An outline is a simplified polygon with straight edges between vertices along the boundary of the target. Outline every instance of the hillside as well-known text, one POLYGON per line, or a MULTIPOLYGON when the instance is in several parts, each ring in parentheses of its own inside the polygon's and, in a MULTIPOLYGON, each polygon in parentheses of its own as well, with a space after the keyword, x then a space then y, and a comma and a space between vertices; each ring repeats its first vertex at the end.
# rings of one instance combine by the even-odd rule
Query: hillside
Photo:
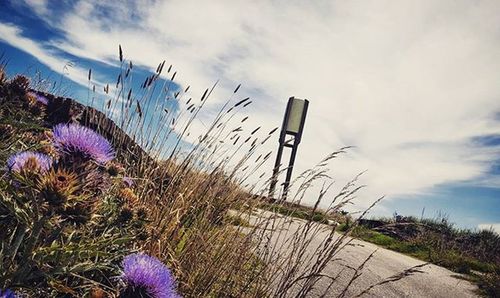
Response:
MULTIPOLYGON (((285 226, 268 217, 248 227, 235 226, 234 217, 226 213, 231 209, 241 213, 251 212, 260 203, 240 187, 244 163, 256 152, 257 142, 253 141, 251 149, 232 167, 229 158, 221 159, 218 151, 205 154, 215 140, 208 135, 186 153, 173 155, 171 159, 157 162, 104 114, 68 98, 63 98, 31 89, 29 79, 22 76, 7 78, 2 71, 0 82, 0 161, 4 166, 0 180, 0 218, 1 224, 0 289, 24 297, 135 297, 140 294, 146 297, 248 297, 281 296, 298 286, 304 295, 311 292, 318 281, 324 278, 321 273, 324 264, 329 262, 342 240, 327 236, 323 247, 312 254, 318 257, 311 259, 304 244, 314 237, 317 227, 310 224, 295 232, 293 241, 297 244, 290 252, 274 248, 268 237, 263 237, 262 231, 280 232, 285 226)), ((226 128, 227 119, 220 117, 213 125, 212 134, 219 134, 226 128)), ((315 179, 323 173, 321 167, 311 170, 309 179, 315 179)), ((335 153, 321 163, 325 166, 335 153)), ((145 89, 155 85, 152 79, 145 89)), ((224 115, 230 115, 235 103, 224 115)), ((338 202, 350 200, 347 196, 338 202)))

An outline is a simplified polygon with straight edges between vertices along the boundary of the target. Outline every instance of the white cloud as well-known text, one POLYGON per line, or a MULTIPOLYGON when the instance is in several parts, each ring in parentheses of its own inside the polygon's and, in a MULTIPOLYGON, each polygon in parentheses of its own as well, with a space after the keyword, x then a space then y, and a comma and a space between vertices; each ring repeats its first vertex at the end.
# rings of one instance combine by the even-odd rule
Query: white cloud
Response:
MULTIPOLYGON (((464 181, 484 177, 492 160, 498 157, 498 151, 471 144, 471 137, 500 133, 500 125, 493 115, 500 110, 500 51, 500 20, 497 13, 500 8, 499 1, 377 1, 321 2, 239 1, 201 1, 176 0, 120 5, 106 4, 107 14, 99 14, 99 1, 80 1, 73 10, 50 19, 65 35, 65 40, 51 40, 50 44, 75 55, 114 64, 118 43, 123 46, 126 57, 138 64, 154 69, 165 57, 179 72, 177 78, 184 86, 192 84, 192 94, 199 95, 217 79, 222 79, 212 104, 220 103, 240 81, 244 84, 240 93, 253 95, 255 104, 249 110, 248 127, 264 126, 271 128, 279 125, 287 98, 293 95, 311 100, 304 138, 300 147, 296 173, 308 168, 329 152, 346 145, 356 145, 355 149, 345 158, 336 161, 332 172, 342 182, 361 170, 369 169, 362 181, 369 185, 369 197, 373 199, 384 193, 390 197, 427 192, 439 184, 464 181)), ((276 147, 272 141, 266 149, 276 147)))
MULTIPOLYGON (((6 24, 0 23, 0 39, 9 44, 25 52, 30 54, 54 72, 66 74, 67 78, 82 86, 88 86, 88 70, 75 65, 76 64, 67 59, 64 59, 59 53, 59 55, 52 50, 28 38, 24 37, 21 30, 17 26, 10 24, 6 24)), ((103 86, 103 84, 93 80, 96 85, 103 86)), ((100 91, 101 88, 97 89, 100 91)))
POLYGON ((48 0, 24 0, 25 4, 30 8, 34 10, 34 12, 41 16, 48 15, 49 13, 48 4, 48 0))
POLYGON ((499 234, 500 234, 500 223, 485 223, 483 224, 479 224, 478 227, 481 230, 489 230, 491 229, 499 234))

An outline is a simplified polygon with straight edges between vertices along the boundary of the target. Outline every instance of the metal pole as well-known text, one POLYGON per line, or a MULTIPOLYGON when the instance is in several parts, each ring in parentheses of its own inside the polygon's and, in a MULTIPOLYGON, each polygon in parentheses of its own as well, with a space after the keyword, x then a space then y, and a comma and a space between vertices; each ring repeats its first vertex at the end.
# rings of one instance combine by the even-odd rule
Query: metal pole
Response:
POLYGON ((298 147, 298 144, 294 138, 294 145, 293 143, 292 151, 290 157, 289 165, 287 169, 286 177, 285 181, 283 185, 284 185, 282 200, 286 200, 289 188, 291 178, 294 164, 298 147))
POLYGON ((269 198, 274 198, 274 194, 276 185, 278 180, 278 175, 281 163, 282 155, 284 146, 281 142, 281 138, 280 140, 280 144, 278 150, 276 159, 275 164, 273 170, 272 180, 271 181, 269 191, 269 198))
POLYGON ((298 144, 300 143, 304 125, 309 102, 307 99, 302 100, 291 97, 288 101, 282 126, 279 141, 279 146, 271 180, 269 190, 269 199, 274 198, 274 194, 278 180, 278 176, 281 164, 281 162, 284 146, 292 148, 289 165, 287 169, 286 178, 285 182, 283 183, 284 187, 281 200, 286 200, 292 174, 294 164, 297 152, 298 144), (284 142, 287 135, 293 135, 293 145, 290 145, 289 142, 284 142), (293 124, 292 128, 289 128, 290 114, 294 113, 293 124), (297 127, 297 113, 301 111, 299 127, 297 127), (295 101, 303 101, 303 106, 295 106, 295 101))

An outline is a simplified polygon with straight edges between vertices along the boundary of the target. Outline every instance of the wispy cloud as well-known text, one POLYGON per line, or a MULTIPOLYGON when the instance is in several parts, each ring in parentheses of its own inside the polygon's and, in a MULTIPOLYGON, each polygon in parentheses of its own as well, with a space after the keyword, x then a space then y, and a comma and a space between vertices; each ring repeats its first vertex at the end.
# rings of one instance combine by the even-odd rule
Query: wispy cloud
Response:
POLYGON ((25 3, 27 7, 32 9, 35 13, 41 16, 48 15, 50 11, 48 8, 48 4, 49 4, 48 0, 24 0, 24 5, 25 3))
MULTIPOLYGON (((500 109, 500 51, 500 21, 497 14, 500 8, 499 1, 430 1, 318 2, 208 1, 137 1, 128 4, 102 4, 98 1, 78 1, 74 8, 45 18, 63 32, 64 38, 47 41, 50 45, 73 55, 112 64, 115 59, 117 45, 122 44, 127 57, 136 63, 153 69, 163 59, 173 62, 181 84, 192 84, 193 94, 200 94, 217 79, 222 79, 216 98, 224 99, 239 81, 244 84, 242 91, 257 98, 247 125, 273 127, 279 125, 286 100, 291 95, 308 98, 311 102, 304 139, 299 149, 297 172, 307 168, 328 152, 345 145, 357 146, 348 157, 340 160, 334 166, 335 176, 344 181, 361 170, 369 169, 362 181, 370 186, 368 196, 374 198, 381 194, 394 197, 431 191, 434 186, 446 183, 488 178, 490 163, 498 157, 498 146, 484 146, 470 141, 476 137, 500 133, 500 124, 495 117, 500 109)), ((22 46, 55 69, 59 67, 36 43, 10 37, 7 42, 22 46)), ((33 5, 34 13, 47 13, 41 6, 33 5)), ((11 37, 20 35, 10 29, 11 37)))
POLYGON ((21 29, 14 25, 0 23, 0 40, 1 40, 23 51, 32 55, 54 72, 67 74, 69 79, 83 86, 88 86, 88 71, 76 66, 67 67, 70 61, 57 54, 52 50, 35 41, 28 38, 24 37, 21 29))

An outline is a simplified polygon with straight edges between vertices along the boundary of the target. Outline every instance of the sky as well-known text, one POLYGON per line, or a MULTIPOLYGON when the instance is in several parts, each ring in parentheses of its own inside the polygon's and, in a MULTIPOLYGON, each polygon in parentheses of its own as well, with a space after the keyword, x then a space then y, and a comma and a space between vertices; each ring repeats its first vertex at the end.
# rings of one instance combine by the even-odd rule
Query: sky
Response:
MULTIPOLYGON (((261 126, 269 130, 280 125, 288 97, 308 98, 310 106, 294 172, 298 173, 312 166, 329 153, 345 146, 354 146, 345 155, 333 162, 331 172, 337 189, 359 172, 366 170, 359 182, 367 186, 356 199, 356 209, 365 208, 382 195, 386 197, 371 211, 371 216, 390 216, 395 212, 400 214, 433 217, 443 214, 460 227, 500 230, 500 54, 500 1, 190 1, 84 1, 4 0, 0 12, 0 50, 8 61, 9 74, 22 73, 60 83, 57 91, 86 103, 89 98, 88 68, 93 68, 93 83, 101 89, 106 83, 114 84, 119 66, 117 45, 122 45, 125 58, 136 65, 139 77, 155 70, 164 59, 177 73, 174 87, 180 90, 189 86, 192 96, 200 97, 204 90, 218 81, 218 85, 200 120, 193 124, 193 130, 201 131, 239 83, 243 85, 237 94, 251 97, 253 103, 246 112, 250 116, 243 129, 261 126)), ((315 188, 305 202, 313 203, 319 191, 315 188)), ((264 151, 277 149, 277 140, 273 140, 264 151)))

